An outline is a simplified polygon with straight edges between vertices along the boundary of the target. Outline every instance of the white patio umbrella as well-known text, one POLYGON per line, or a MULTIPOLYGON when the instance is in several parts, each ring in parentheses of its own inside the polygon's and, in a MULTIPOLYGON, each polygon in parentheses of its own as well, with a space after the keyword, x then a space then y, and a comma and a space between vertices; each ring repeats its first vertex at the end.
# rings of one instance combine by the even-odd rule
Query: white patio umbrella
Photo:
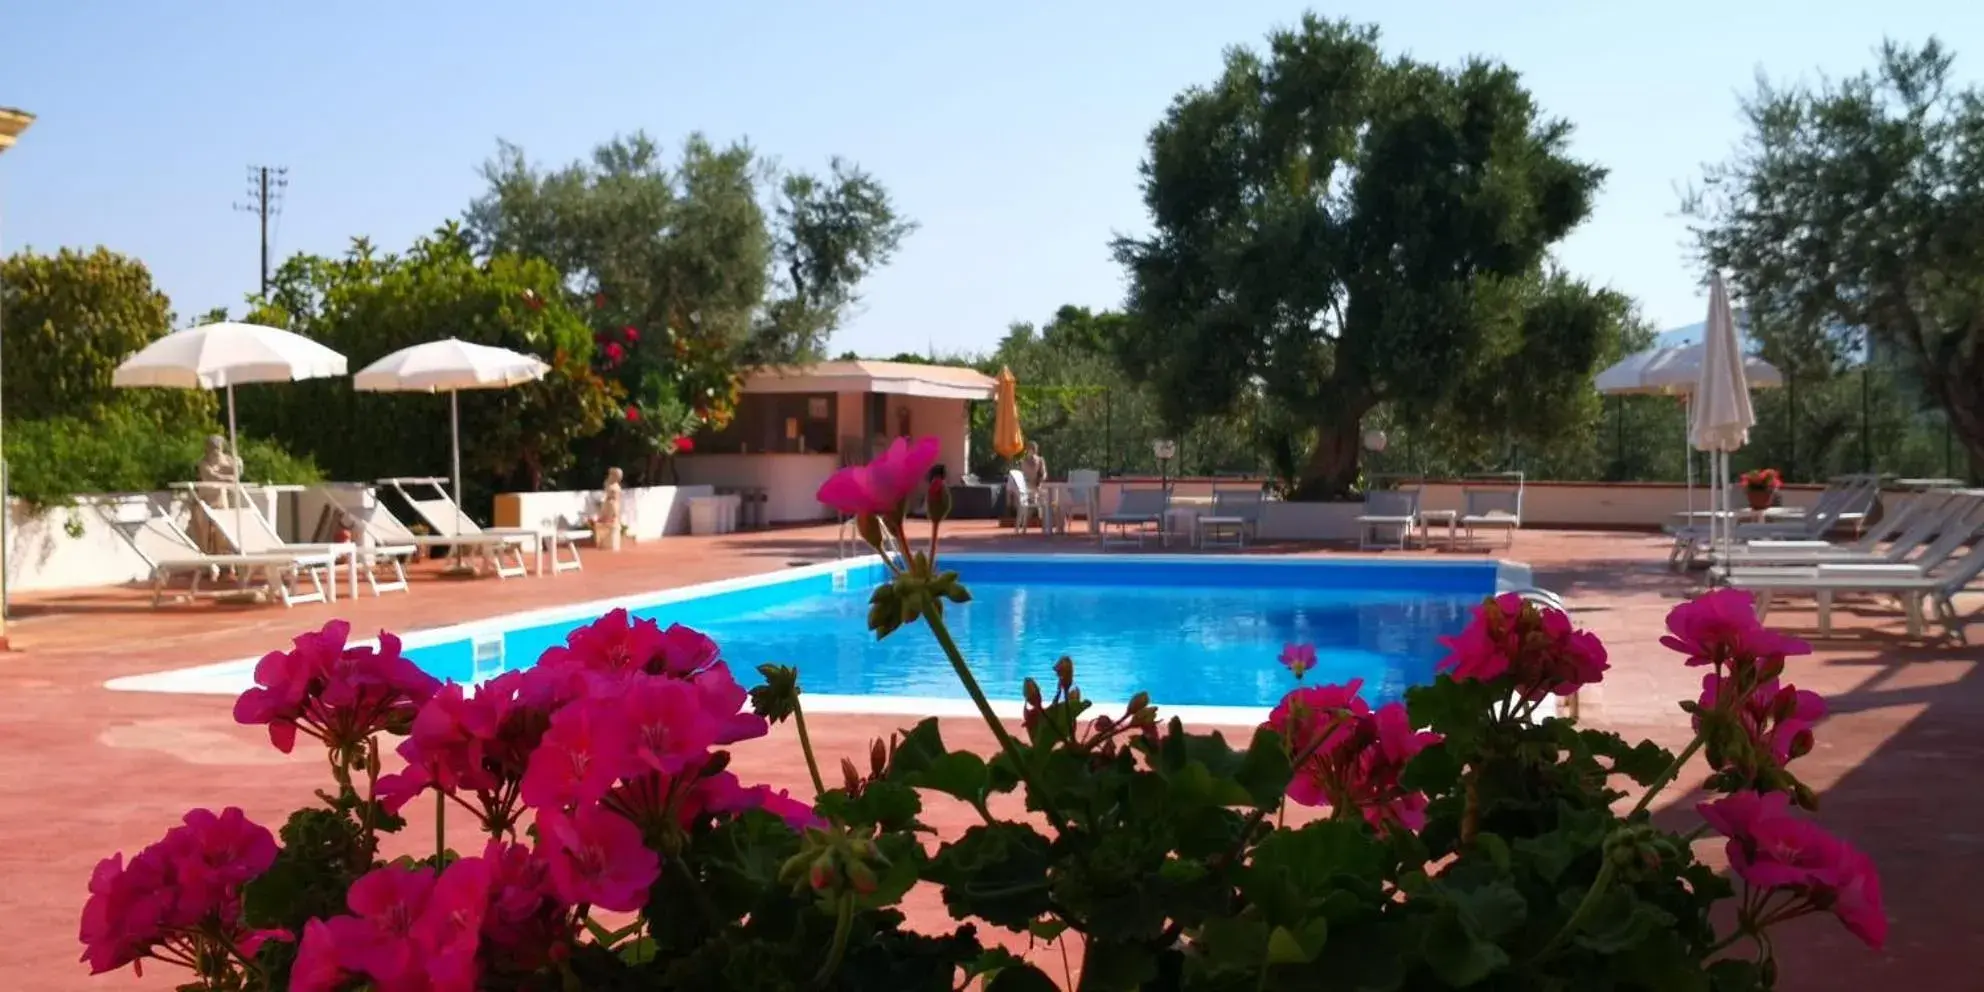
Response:
POLYGON ((1734 530, 1729 505, 1728 454, 1747 443, 1749 429, 1756 423, 1736 329, 1721 274, 1712 273, 1709 313, 1703 343, 1705 351, 1695 389, 1690 428, 1690 441, 1696 449, 1712 454, 1712 499, 1722 505, 1712 506, 1711 543, 1719 532, 1725 550, 1734 530))
POLYGON ((275 327, 223 321, 171 332, 126 359, 113 373, 113 386, 225 390, 230 454, 240 463, 233 388, 238 384, 281 382, 341 376, 347 372, 347 358, 312 340, 275 327))
POLYGON ((450 396, 453 498, 459 518, 462 502, 458 391, 469 389, 502 389, 543 378, 550 366, 535 357, 506 349, 450 338, 401 349, 371 364, 354 376, 354 388, 361 391, 396 392, 447 392, 450 396))
MULTIPOLYGON (((1700 379, 1706 348, 1704 344, 1655 348, 1630 355, 1599 373, 1594 385, 1602 395, 1677 395, 1687 404, 1690 423, 1693 419, 1693 394, 1700 379)), ((1776 367, 1756 356, 1744 356, 1743 363, 1745 377, 1752 388, 1777 387, 1783 384, 1782 375, 1776 367)), ((1687 511, 1693 514, 1694 460, 1691 452, 1686 460, 1687 511)), ((1689 437, 1684 433, 1684 448, 1692 447, 1689 437)))

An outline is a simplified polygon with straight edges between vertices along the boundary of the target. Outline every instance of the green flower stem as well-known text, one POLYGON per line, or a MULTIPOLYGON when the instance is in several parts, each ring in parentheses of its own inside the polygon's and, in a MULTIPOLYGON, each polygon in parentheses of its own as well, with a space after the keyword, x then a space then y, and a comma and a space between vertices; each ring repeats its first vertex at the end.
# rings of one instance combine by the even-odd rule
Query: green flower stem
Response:
POLYGON ((1687 746, 1647 789, 1641 798, 1627 815, 1628 820, 1645 811, 1653 800, 1680 772, 1685 765, 1704 744, 1704 736, 1698 733, 1687 746))
MULTIPOLYGON (((1046 797, 1044 792, 1036 789, 1028 765, 1018 744, 992 709, 987 698, 951 635, 939 609, 934 605, 924 612, 924 618, 963 686, 1030 791, 1038 792, 1044 806, 1046 797)), ((1058 830, 1062 826, 1057 815, 1049 812, 1058 830)))
POLYGON ((1602 851, 1604 862, 1592 885, 1564 925, 1544 946, 1534 958, 1538 961, 1546 959, 1576 931, 1596 909, 1616 870, 1616 866, 1608 851, 1602 851))
POLYGON ((843 894, 838 898, 835 928, 829 953, 819 973, 815 976, 814 983, 816 987, 825 987, 843 961, 849 940, 853 920, 854 900, 852 894, 843 894))
POLYGON ((801 747, 815 791, 816 798, 827 791, 809 734, 801 703, 795 695, 793 702, 793 717, 801 747))

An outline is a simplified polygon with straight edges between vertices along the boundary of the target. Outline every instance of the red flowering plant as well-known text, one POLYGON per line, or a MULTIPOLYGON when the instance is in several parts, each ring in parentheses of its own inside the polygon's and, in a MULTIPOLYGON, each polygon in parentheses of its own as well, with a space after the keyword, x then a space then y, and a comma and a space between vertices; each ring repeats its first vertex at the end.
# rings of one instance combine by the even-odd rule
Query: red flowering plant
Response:
POLYGON ((971 594, 939 556, 949 490, 927 482, 939 445, 923 438, 830 478, 819 499, 853 516, 887 577, 872 593, 867 625, 881 638, 924 624, 997 742, 990 755, 948 750, 932 718, 841 761, 830 789, 812 742, 794 668, 767 664, 747 692, 706 635, 615 611, 577 630, 528 668, 468 689, 420 675, 390 638, 355 647, 336 623, 263 660, 236 713, 288 751, 304 736, 324 744, 338 792, 291 816, 278 840, 236 811, 194 811, 158 845, 99 865, 81 921, 84 958, 96 972, 160 961, 191 969, 191 988, 238 990, 902 989, 1074 990, 1761 989, 1775 986, 1777 928, 1808 916, 1831 916, 1875 948, 1886 939, 1878 878, 1868 858, 1803 814, 1817 799, 1788 769, 1811 749, 1824 703, 1785 681, 1786 661, 1808 647, 1761 626, 1745 593, 1714 591, 1672 611, 1664 644, 1707 673, 1700 699, 1683 702, 1696 734, 1679 754, 1578 725, 1553 703, 1603 680, 1611 662, 1603 645, 1560 610, 1512 594, 1487 599, 1454 637, 1434 681, 1374 707, 1359 682, 1312 684, 1316 647, 1291 643, 1280 654, 1295 684, 1243 743, 1160 718, 1146 693, 1102 714, 1082 693, 1071 659, 1054 664, 1052 693, 1027 678, 1018 732, 997 716, 944 619, 971 594), (813 788, 811 803, 737 778, 727 749, 790 721, 813 788), (1652 820, 1650 805, 1698 754, 1711 768, 1697 828, 1682 834, 1652 820), (1011 932, 1010 941, 1079 942, 1058 976, 976 938, 979 926, 1011 932), (899 903, 918 882, 931 884, 960 926, 946 935, 908 931, 899 903), (386 860, 379 845, 417 800, 435 811, 432 850, 386 860), (978 822, 941 839, 922 821, 926 798, 961 801, 978 822), (482 849, 458 855, 445 847, 448 815, 474 823, 482 849), (1694 840, 1718 832, 1730 876, 1695 858, 1694 840), (911 534, 906 508, 919 493, 927 503, 928 534, 911 534), (1015 792, 1027 811, 1017 818, 993 812, 1015 792))
POLYGON ((1746 490, 1753 493, 1774 494, 1782 487, 1782 479, 1779 472, 1772 468, 1763 468, 1742 474, 1739 480, 1746 490))

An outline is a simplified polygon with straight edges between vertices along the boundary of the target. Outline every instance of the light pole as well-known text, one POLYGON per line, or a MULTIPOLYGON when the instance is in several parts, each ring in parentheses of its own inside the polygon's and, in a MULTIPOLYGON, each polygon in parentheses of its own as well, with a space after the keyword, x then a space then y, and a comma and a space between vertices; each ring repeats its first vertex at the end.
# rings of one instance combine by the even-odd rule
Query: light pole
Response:
POLYGON ((1152 442, 1153 455, 1159 463, 1161 487, 1169 492, 1168 466, 1171 459, 1175 457, 1176 451, 1175 441, 1168 439, 1159 439, 1152 442))
MULTIPOLYGON (((7 497, 8 490, 4 456, 4 444, 0 442, 0 652, 8 649, 8 641, 6 625, 7 607, 7 556, 8 522, 11 515, 7 497)), ((0 106, 0 155, 12 148, 16 140, 35 120, 34 115, 18 109, 0 106)), ((4 426, 4 410, 0 407, 0 427, 4 426)), ((0 381, 4 381, 4 367, 0 365, 0 381)), ((0 330, 0 340, 3 340, 4 330, 0 330)))

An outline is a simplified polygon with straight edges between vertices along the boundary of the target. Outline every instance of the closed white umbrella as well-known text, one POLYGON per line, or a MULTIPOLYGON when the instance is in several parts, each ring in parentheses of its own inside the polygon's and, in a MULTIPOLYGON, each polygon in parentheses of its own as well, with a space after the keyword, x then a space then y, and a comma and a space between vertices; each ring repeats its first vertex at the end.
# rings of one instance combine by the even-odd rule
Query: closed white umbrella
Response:
POLYGON ((1703 340, 1704 354, 1693 396, 1689 441, 1698 450, 1710 453, 1714 467, 1713 498, 1722 504, 1711 519, 1712 540, 1718 527, 1726 543, 1733 530, 1729 503, 1728 454, 1744 445, 1755 420, 1743 359, 1723 280, 1719 272, 1712 274, 1709 314, 1703 340))
POLYGON ((151 343, 121 363, 113 375, 113 386, 225 390, 230 451, 238 463, 240 459, 236 426, 234 386, 240 384, 282 382, 341 376, 348 370, 345 357, 315 341, 275 327, 223 321, 175 331, 151 343))
POLYGON ((535 357, 506 349, 448 338, 399 350, 371 364, 354 376, 354 388, 363 391, 396 392, 447 392, 450 396, 453 497, 459 517, 462 504, 458 394, 461 390, 506 388, 543 378, 550 366, 535 357))

